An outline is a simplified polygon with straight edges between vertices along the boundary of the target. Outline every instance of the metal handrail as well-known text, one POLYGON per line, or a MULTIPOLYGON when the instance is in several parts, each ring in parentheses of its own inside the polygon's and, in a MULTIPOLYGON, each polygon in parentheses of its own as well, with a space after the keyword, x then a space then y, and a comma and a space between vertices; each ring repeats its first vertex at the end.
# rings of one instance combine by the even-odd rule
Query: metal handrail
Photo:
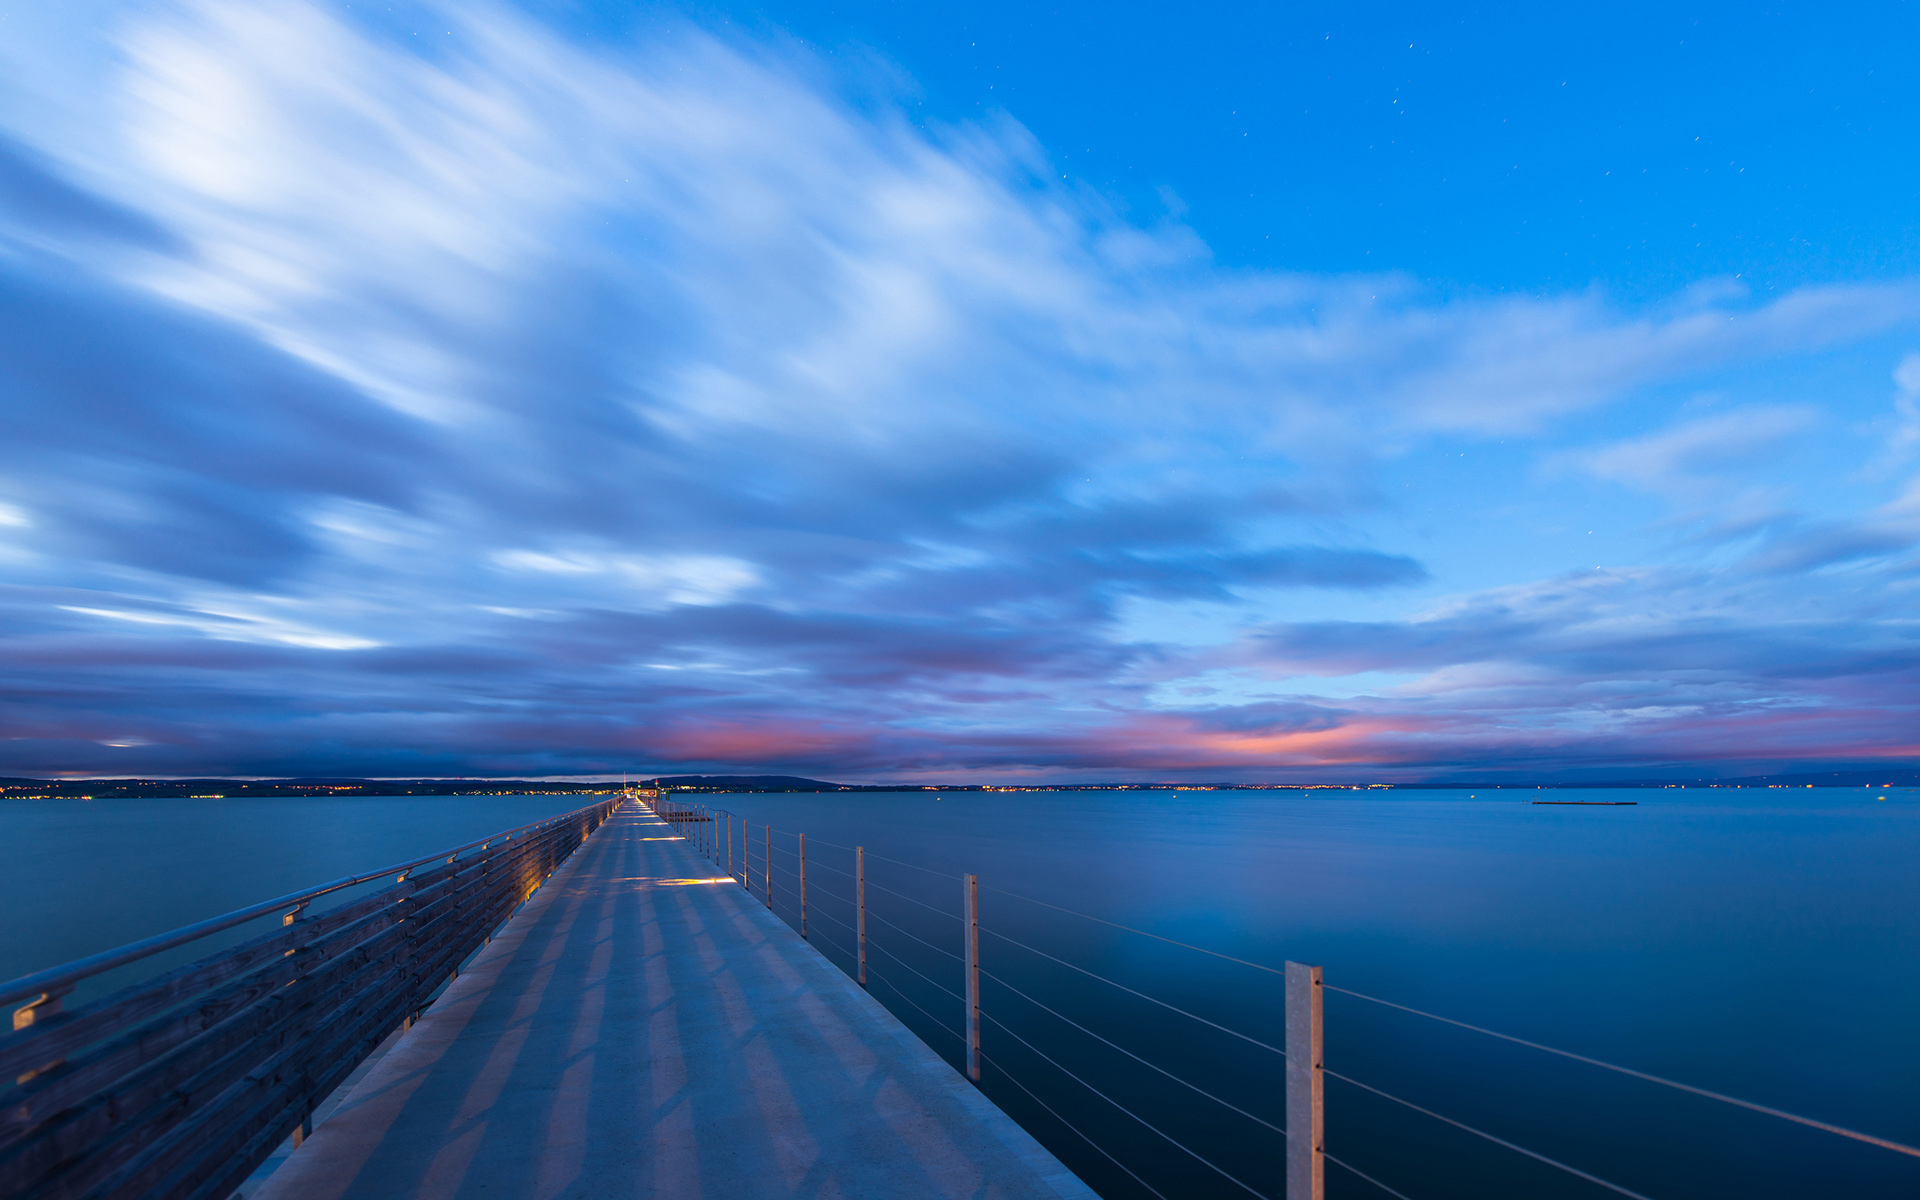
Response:
POLYGON ((15 979, 0 985, 0 1007, 37 996, 66 992, 82 980, 288 908, 301 909, 322 896, 390 875, 403 874, 433 861, 451 860, 461 853, 572 820, 601 807, 602 802, 372 872, 347 877, 247 907, 15 979))
POLYGON ((12 995, 39 993, 14 1013, 12 1034, 0 1034, 0 1078, 11 1077, 0 1149, 7 1195, 227 1197, 287 1137, 309 1133, 315 1108, 393 1031, 406 1029, 517 910, 622 806, 624 796, 602 802, 372 872, 360 873, 2 985, 12 995), (148 967, 148 978, 71 1012, 62 1004, 79 980, 136 962, 148 967), (241 940, 196 962, 155 974, 146 957, 226 928, 241 940), (300 919, 313 901, 357 883, 375 887, 300 919), (284 912, 270 932, 246 924, 284 912))

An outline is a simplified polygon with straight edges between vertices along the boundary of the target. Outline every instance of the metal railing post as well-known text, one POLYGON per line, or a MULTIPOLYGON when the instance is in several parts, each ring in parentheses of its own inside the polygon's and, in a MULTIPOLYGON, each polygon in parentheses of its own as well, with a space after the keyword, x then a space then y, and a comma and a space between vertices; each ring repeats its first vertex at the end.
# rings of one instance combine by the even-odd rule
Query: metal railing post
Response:
POLYGON ((807 896, 805 835, 801 832, 798 836, 798 877, 800 932, 803 940, 807 938, 807 896))
POLYGON ((726 866, 729 872, 729 879, 733 878, 735 873, 733 853, 732 832, 732 815, 730 811, 726 814, 726 866))
POLYGON ((1287 1132, 1286 1200, 1324 1200, 1323 1036, 1322 1031, 1322 967, 1289 961, 1285 965, 1286 1128, 1287 1132))
POLYGON ((773 907, 773 883, 771 871, 771 825, 763 826, 765 833, 765 854, 763 858, 763 874, 766 897, 766 904, 770 911, 773 907))
POLYGON ((858 967, 858 983, 864 988, 867 984, 866 916, 864 846, 856 847, 856 884, 858 967))
POLYGON ((966 1014, 965 1021, 968 1077, 977 1083, 981 1078, 980 1049, 980 1016, 977 875, 964 876, 964 921, 966 1014))

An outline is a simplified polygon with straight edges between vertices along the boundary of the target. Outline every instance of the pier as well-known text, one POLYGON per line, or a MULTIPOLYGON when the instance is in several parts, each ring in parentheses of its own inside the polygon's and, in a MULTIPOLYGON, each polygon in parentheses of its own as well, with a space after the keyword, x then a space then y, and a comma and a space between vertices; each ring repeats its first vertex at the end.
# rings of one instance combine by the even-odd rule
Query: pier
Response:
POLYGON ((1094 1194, 881 1007, 758 903, 685 849, 657 816, 628 804, 580 848, 256 1194, 259 1200, 447 1200, 457 1197, 999 1197, 1008 1200, 1065 1200, 1094 1194))

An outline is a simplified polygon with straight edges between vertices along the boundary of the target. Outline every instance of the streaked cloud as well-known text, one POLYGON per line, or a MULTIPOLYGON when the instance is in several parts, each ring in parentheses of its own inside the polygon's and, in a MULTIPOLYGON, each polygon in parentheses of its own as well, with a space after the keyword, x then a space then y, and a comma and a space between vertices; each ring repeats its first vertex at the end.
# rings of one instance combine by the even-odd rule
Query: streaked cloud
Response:
MULTIPOLYGON (((507 9, 437 6, 431 43, 398 37, 342 6, 205 3, 118 8, 101 51, 0 106, 0 428, 15 451, 0 468, 1 769, 395 773, 749 767, 857 775, 1120 771, 1255 774, 1378 763, 1410 771, 1754 758, 1758 729, 1788 758, 1904 754, 1912 649, 1894 597, 1911 587, 1912 495, 1898 471, 1842 501, 1773 462, 1781 448, 1816 444, 1857 467, 1881 450, 1847 400, 1750 394, 1756 368, 1920 342, 1920 285, 1823 285, 1764 299, 1713 281, 1648 311, 1577 295, 1448 298, 1404 277, 1257 273, 1224 265, 1177 219, 1136 219, 1073 183, 1013 119, 929 129, 882 102, 847 100, 822 62, 685 26, 621 48, 576 43, 507 9), (1612 488, 1653 506, 1600 551, 1543 540, 1612 488), (1515 461, 1503 517, 1459 504, 1468 453, 1515 461), (1706 563, 1675 528, 1706 520, 1740 555, 1706 563), (1205 605, 1211 634, 1181 632, 1152 613, 1205 605), (1729 397, 1703 410, 1673 400, 1693 391, 1729 397)), ((1910 417, 1905 365, 1892 402, 1910 417)))

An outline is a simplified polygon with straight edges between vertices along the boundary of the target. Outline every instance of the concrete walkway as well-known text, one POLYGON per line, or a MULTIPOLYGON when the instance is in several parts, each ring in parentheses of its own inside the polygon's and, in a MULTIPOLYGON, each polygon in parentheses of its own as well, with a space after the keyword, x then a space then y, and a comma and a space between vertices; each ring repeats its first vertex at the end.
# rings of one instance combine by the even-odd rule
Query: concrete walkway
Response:
POLYGON ((647 1197, 1041 1200, 1094 1200, 1092 1192, 855 984, 740 888, 693 854, 647 809, 630 802, 591 838, 256 1193, 257 1200, 560 1200, 647 1197))

